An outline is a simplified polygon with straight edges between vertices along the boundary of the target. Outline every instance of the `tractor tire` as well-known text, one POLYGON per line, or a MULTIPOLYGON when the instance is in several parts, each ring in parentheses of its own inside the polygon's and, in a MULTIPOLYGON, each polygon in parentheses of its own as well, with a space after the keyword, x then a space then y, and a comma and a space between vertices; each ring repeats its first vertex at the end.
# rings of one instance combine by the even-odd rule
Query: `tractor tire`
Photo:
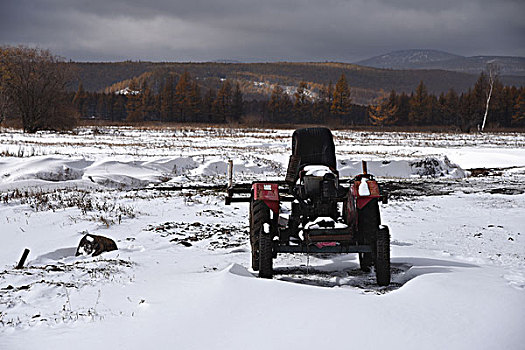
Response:
POLYGON ((357 237, 359 245, 371 245, 372 249, 372 253, 359 253, 360 269, 365 272, 369 272, 372 265, 374 265, 376 256, 376 244, 377 234, 380 224, 380 217, 378 199, 373 199, 361 209, 358 209, 358 235, 357 237))
POLYGON ((251 266, 254 271, 259 271, 259 235, 262 229, 264 223, 270 223, 270 210, 264 202, 260 200, 254 200, 252 199, 250 203, 250 210, 249 214, 250 220, 250 233, 251 255, 251 266))
POLYGON ((273 259, 272 244, 273 240, 271 234, 265 232, 261 228, 259 236, 259 277, 271 279, 273 276, 273 259))
POLYGON ((380 286, 388 286, 391 280, 390 261, 390 239, 389 230, 387 226, 383 226, 377 231, 376 250, 376 257, 375 268, 377 284, 380 286))

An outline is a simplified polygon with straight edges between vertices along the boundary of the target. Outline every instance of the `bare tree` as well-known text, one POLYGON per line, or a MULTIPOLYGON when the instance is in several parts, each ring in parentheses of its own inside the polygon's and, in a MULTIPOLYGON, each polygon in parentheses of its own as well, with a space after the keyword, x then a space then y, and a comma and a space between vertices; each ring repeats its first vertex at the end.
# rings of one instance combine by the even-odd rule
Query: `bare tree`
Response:
POLYGON ((6 102, 9 102, 13 116, 20 118, 25 132, 35 132, 42 129, 64 129, 74 126, 73 111, 70 107, 70 103, 66 99, 66 85, 71 75, 69 67, 60 57, 52 55, 48 50, 20 46, 18 47, 0 47, 0 86, 6 102))
POLYGON ((483 132, 485 127, 486 121, 488 114, 490 102, 493 90, 494 82, 496 81, 499 71, 499 67, 494 63, 488 63, 487 68, 489 76, 489 89, 486 95, 486 103, 485 110, 481 127, 480 128, 480 132, 483 132))
MULTIPOLYGON (((10 104, 10 100, 9 95, 8 95, 3 83, 4 79, 0 79, 0 126, 8 114, 8 112, 10 104)), ((0 47, 0 62, 2 62, 2 58, 4 53, 0 47)), ((2 78, 2 66, 0 66, 0 78, 2 78)))
POLYGON ((5 119, 9 112, 10 101, 9 97, 3 90, 2 86, 0 86, 0 125, 1 125, 4 119, 5 119))

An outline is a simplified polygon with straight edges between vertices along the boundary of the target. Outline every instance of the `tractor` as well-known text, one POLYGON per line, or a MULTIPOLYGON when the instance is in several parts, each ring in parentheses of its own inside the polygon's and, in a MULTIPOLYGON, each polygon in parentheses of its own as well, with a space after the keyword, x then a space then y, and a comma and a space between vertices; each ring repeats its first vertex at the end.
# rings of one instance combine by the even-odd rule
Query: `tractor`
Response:
POLYGON ((249 185, 234 185, 231 180, 232 166, 229 171, 230 180, 227 191, 226 204, 234 202, 249 202, 249 220, 251 251, 251 266, 254 271, 258 271, 261 278, 272 278, 274 274, 273 260, 279 254, 357 253, 359 257, 360 269, 368 273, 373 266, 378 286, 386 286, 390 284, 390 241, 389 228, 380 223, 379 201, 386 203, 386 196, 382 195, 378 184, 372 175, 367 172, 366 162, 363 162, 363 172, 352 179, 341 179, 338 172, 333 137, 331 131, 326 128, 305 128, 295 130, 292 136, 292 152, 284 181, 257 181, 249 185), (284 206, 283 202, 288 202, 292 205, 284 206))

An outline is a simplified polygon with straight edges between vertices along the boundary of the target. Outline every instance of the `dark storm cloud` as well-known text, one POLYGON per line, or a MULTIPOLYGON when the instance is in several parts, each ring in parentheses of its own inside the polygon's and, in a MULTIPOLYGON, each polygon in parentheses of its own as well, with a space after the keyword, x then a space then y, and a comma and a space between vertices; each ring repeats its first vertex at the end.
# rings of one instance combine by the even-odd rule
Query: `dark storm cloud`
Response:
POLYGON ((253 61, 276 60, 322 60, 353 61, 393 50, 412 48, 433 48, 466 55, 487 54, 512 55, 525 55, 525 26, 524 21, 525 7, 522 1, 454 0, 433 1, 425 0, 403 0, 394 2, 386 0, 331 0, 323 1, 301 0, 203 0, 181 1, 158 0, 154 1, 122 0, 118 1, 98 0, 85 1, 63 0, 2 0, 0 4, 0 44, 38 45, 75 60, 110 60, 131 59, 154 60, 211 60, 225 58, 253 61))

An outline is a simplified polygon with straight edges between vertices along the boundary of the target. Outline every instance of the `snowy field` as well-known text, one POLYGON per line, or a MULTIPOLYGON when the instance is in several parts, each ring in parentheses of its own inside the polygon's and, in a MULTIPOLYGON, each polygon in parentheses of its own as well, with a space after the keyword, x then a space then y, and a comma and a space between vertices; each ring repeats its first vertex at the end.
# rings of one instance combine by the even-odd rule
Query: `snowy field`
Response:
POLYGON ((40 133, 30 136, 14 130, 0 129, 0 349, 142 349, 152 347, 186 349, 276 349, 365 348, 412 349, 523 349, 525 342, 525 134, 480 134, 334 132, 338 164, 342 177, 352 177, 360 171, 361 160, 369 161, 369 170, 392 189, 391 202, 381 206, 382 222, 390 227, 393 283, 387 287, 376 287, 374 273, 360 272, 356 255, 279 255, 274 264, 277 273, 273 280, 261 280, 249 269, 248 204, 224 205, 224 193, 213 190, 158 191, 151 186, 208 185, 225 184, 228 158, 234 161, 235 182, 284 178, 290 150, 292 130, 224 129, 181 129, 147 130, 128 128, 83 128, 72 134, 40 133), (76 246, 86 232, 114 238, 119 249, 96 257, 75 256, 76 246), (25 269, 14 269, 25 247, 31 250, 25 269), (488 168, 479 176, 475 168, 488 168))

